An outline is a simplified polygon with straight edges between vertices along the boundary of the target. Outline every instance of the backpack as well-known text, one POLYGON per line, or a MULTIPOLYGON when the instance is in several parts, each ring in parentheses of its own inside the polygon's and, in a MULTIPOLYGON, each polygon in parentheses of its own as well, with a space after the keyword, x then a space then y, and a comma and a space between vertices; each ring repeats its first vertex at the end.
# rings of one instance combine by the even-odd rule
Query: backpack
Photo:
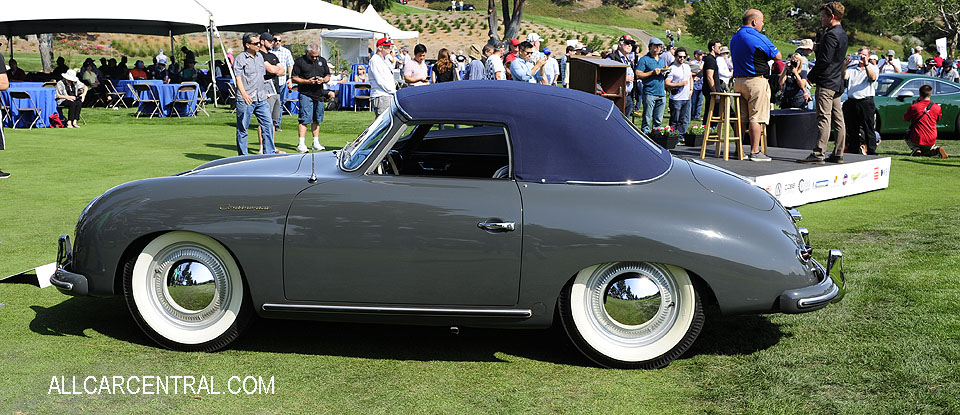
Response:
POLYGON ((50 128, 64 128, 65 126, 60 118, 58 113, 54 113, 49 116, 49 120, 50 128))

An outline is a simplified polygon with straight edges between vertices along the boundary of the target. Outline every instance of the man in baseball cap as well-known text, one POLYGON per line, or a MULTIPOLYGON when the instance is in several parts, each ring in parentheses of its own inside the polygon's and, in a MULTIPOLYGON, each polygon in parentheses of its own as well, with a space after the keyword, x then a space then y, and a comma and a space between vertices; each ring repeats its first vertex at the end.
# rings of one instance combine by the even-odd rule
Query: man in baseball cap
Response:
POLYGON ((661 54, 664 50, 664 42, 653 36, 648 43, 648 53, 639 59, 635 67, 635 76, 641 80, 643 91, 642 107, 643 111, 641 130, 648 135, 652 128, 657 128, 661 126, 665 104, 665 70, 667 66, 665 59, 661 54))
POLYGON ((393 44, 390 38, 384 37, 376 41, 377 52, 369 59, 369 67, 371 90, 371 104, 377 116, 388 110, 392 102, 393 96, 396 91, 396 82, 393 75, 392 66, 386 59, 387 55, 391 53, 391 48, 393 44))
POLYGON ((901 62, 895 58, 895 50, 888 50, 885 59, 881 60, 878 65, 880 73, 902 73, 901 62))

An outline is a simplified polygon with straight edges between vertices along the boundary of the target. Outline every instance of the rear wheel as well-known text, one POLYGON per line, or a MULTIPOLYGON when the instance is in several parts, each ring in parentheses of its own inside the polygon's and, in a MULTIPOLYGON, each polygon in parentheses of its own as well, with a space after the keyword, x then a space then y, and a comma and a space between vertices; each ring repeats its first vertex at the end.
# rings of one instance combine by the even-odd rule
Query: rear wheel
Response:
POLYGON ((149 337, 164 347, 185 351, 215 351, 225 347, 238 337, 248 323, 252 314, 252 305, 245 293, 240 271, 231 254, 219 243, 210 237, 194 233, 177 231, 163 234, 146 245, 133 263, 132 269, 124 275, 123 288, 126 303, 137 323, 149 337))
POLYGON ((702 329, 704 317, 700 296, 686 271, 674 266, 649 263, 622 262, 604 264, 584 269, 565 287, 559 301, 560 316, 567 334, 579 350, 592 360, 605 367, 651 369, 664 367, 681 355, 693 344, 702 329))

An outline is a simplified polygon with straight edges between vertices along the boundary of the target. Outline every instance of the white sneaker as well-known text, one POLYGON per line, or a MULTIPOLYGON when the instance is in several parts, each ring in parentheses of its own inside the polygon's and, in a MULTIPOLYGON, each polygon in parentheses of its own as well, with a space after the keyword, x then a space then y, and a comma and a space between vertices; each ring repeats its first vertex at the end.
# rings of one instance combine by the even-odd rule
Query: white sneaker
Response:
POLYGON ((308 153, 309 150, 308 149, 305 144, 302 143, 297 146, 297 151, 301 153, 308 153))
POLYGON ((323 151, 325 150, 324 146, 320 145, 318 142, 314 142, 316 143, 313 143, 312 148, 315 151, 323 151))

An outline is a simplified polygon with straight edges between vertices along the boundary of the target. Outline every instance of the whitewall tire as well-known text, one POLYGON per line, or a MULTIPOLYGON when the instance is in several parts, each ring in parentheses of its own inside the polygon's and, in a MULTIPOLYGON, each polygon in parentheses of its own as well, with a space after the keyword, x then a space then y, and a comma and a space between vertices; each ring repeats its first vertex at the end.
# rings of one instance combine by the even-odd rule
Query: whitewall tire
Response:
POLYGON ((580 271, 562 291, 558 305, 563 326, 575 346, 589 358, 602 366, 620 368, 663 368, 684 353, 695 341, 704 324, 704 314, 699 293, 685 270, 671 265, 631 262, 619 262, 592 266, 580 271))
POLYGON ((232 255, 217 241, 207 236, 190 232, 176 231, 163 234, 147 244, 132 262, 132 268, 125 272, 123 284, 125 300, 135 320, 150 338, 167 348, 186 351, 215 351, 225 347, 238 337, 249 321, 253 308, 245 292, 240 270, 232 255))

